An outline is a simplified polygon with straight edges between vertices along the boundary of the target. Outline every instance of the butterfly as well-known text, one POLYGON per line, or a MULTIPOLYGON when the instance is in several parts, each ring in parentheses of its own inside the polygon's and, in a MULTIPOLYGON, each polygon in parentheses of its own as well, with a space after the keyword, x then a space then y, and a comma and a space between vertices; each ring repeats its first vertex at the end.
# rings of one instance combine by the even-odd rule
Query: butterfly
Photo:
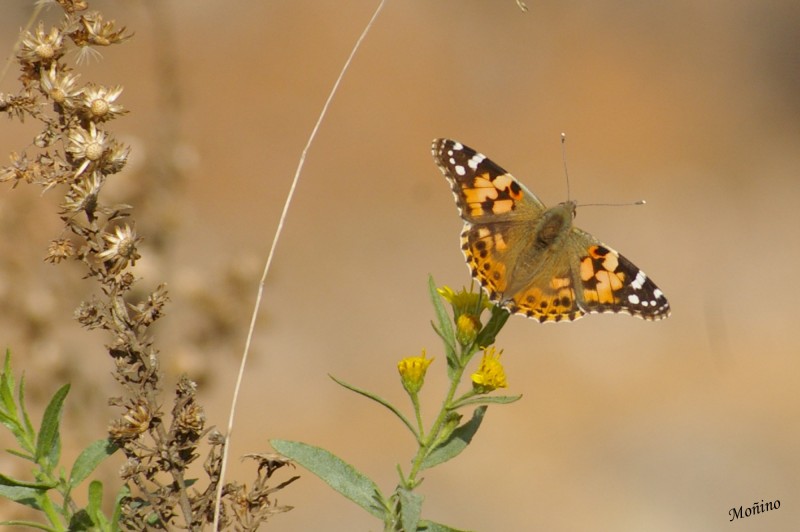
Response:
POLYGON ((461 235, 461 247, 473 277, 480 283, 491 301, 512 313, 521 314, 542 322, 573 321, 589 313, 625 313, 647 320, 658 320, 670 316, 670 306, 664 294, 646 274, 619 253, 572 224, 576 211, 576 202, 567 201, 549 208, 508 172, 482 154, 454 140, 437 138, 432 145, 432 153, 436 163, 450 184, 464 225, 461 235))

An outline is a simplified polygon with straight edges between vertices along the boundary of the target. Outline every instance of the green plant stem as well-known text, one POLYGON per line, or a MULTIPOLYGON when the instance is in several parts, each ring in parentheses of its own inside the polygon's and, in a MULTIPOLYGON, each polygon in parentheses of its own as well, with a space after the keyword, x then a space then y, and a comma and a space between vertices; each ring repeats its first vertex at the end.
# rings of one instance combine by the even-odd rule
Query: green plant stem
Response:
MULTIPOLYGON (((459 364, 452 376, 446 398, 440 411, 428 435, 424 437, 420 434, 421 445, 413 462, 412 468, 407 479, 407 488, 412 489, 417 485, 416 477, 420 470, 424 460, 430 451, 445 423, 458 387, 467 365, 476 351, 470 346, 466 356, 458 356, 459 364)), ((415 408, 419 417, 419 410, 416 403, 415 408)))
POLYGON ((418 430, 418 440, 421 445, 424 442, 426 437, 425 435, 425 431, 421 415, 421 407, 419 401, 418 394, 414 393, 411 396, 413 407, 415 413, 418 430))
POLYGON ((60 515, 48 495, 44 495, 38 501, 43 511, 52 525, 54 530, 61 531, 65 531, 66 527, 62 524, 60 515))

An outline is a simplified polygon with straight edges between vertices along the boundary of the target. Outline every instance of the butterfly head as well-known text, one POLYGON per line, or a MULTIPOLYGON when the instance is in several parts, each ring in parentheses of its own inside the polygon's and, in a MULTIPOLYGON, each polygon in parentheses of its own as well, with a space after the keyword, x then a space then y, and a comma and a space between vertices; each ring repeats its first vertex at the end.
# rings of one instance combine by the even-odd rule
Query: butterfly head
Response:
POLYGON ((570 219, 574 219, 577 214, 577 203, 571 199, 566 201, 562 202, 557 206, 563 210, 566 216, 568 214, 570 219))

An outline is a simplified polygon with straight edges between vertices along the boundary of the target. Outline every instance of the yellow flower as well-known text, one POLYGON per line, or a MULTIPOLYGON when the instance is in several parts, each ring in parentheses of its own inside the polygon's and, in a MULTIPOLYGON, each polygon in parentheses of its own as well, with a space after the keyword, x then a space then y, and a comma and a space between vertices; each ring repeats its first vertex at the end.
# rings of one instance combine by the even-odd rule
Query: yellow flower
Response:
POLYGON ((403 386, 409 394, 414 395, 418 393, 424 383, 424 378, 429 366, 433 361, 433 359, 427 359, 424 349, 421 356, 403 358, 398 364, 398 370, 400 374, 403 386))
POLYGON ((474 342, 481 327, 480 320, 475 316, 471 314, 461 314, 456 321, 456 338, 462 346, 468 346, 474 342))
POLYGON ((503 367, 499 360, 502 351, 499 353, 492 347, 485 350, 479 369, 471 377, 473 384, 473 389, 479 393, 488 393, 498 388, 507 388, 506 378, 503 367))
POLYGON ((467 312, 479 313, 485 309, 491 309, 492 305, 481 291, 477 292, 468 291, 463 288, 458 292, 454 292, 449 286, 444 286, 436 290, 446 301, 448 301, 459 314, 467 312))

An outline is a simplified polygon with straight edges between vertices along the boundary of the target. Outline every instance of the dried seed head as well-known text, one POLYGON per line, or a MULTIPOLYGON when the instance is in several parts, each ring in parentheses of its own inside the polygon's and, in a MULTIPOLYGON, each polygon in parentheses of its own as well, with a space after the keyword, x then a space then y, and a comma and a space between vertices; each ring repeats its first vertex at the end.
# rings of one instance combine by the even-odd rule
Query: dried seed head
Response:
POLYGON ((57 70, 57 63, 52 63, 49 69, 41 71, 40 84, 42 91, 50 97, 56 103, 72 109, 75 107, 75 102, 81 95, 82 89, 76 88, 77 81, 80 75, 76 74, 70 74, 57 70))
POLYGON ((103 236, 109 246, 103 251, 97 254, 97 259, 107 264, 108 272, 113 274, 118 273, 127 266, 129 262, 133 265, 140 257, 137 248, 137 243, 141 240, 136 234, 135 230, 126 224, 123 226, 117 226, 113 235, 108 233, 103 236))
POLYGON ((43 23, 40 22, 33 34, 28 31, 22 41, 18 55, 21 60, 30 63, 49 63, 63 55, 63 36, 58 28, 54 27, 46 34, 43 23))
POLYGON ((140 403, 131 408, 121 419, 113 420, 109 428, 109 434, 115 440, 130 440, 136 438, 148 430, 153 420, 153 416, 147 405, 140 403))
POLYGON ((70 240, 61 238, 61 239, 52 240, 48 249, 48 254, 45 260, 53 264, 57 264, 64 260, 73 256, 74 254, 74 246, 70 240))
POLYGON ((205 426, 206 417, 202 407, 191 401, 185 408, 181 409, 176 419, 176 427, 179 433, 186 435, 193 434, 192 440, 199 438, 205 426))
POLYGON ((80 163, 74 175, 79 176, 88 168, 90 164, 97 162, 103 155, 108 147, 108 137, 105 132, 97 129, 94 122, 90 122, 88 131, 80 127, 71 128, 68 134, 68 144, 65 150, 74 156, 76 163, 80 163))
POLYGON ((117 86, 110 88, 98 85, 89 85, 83 89, 83 95, 82 104, 83 108, 90 119, 96 121, 104 121, 112 119, 126 112, 123 107, 115 102, 123 90, 122 86, 117 86))
POLYGON ((113 174, 122 170, 126 164, 130 151, 130 147, 116 142, 113 142, 106 155, 102 169, 106 174, 113 174))
POLYGON ((64 213, 74 213, 85 212, 91 218, 97 206, 97 201, 99 192, 104 182, 103 177, 99 172, 93 172, 90 177, 81 179, 77 182, 72 184, 63 204, 61 206, 64 213))
POLYGON ((96 301, 91 302, 82 302, 75 312, 75 317, 77 321, 86 328, 91 329, 106 327, 107 320, 105 316, 101 311, 96 301))

